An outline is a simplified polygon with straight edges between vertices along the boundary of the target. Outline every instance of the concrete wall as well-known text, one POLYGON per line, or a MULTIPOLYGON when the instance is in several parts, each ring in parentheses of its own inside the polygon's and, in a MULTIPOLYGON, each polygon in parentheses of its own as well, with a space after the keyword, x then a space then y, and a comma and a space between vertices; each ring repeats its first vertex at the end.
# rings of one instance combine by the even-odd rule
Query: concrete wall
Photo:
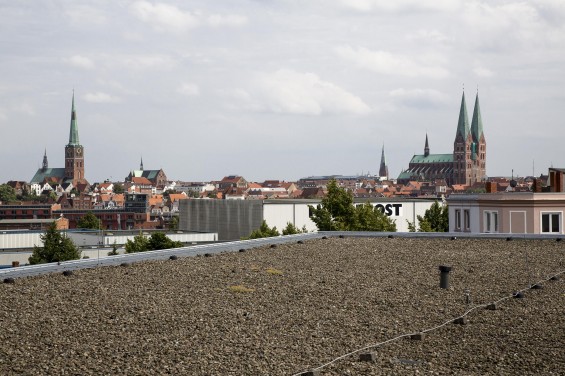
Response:
POLYGON ((285 202, 287 200, 279 200, 279 202, 265 202, 263 206, 263 217, 270 227, 276 226, 276 227, 280 233, 286 227, 288 222, 292 223, 297 229, 302 229, 304 225, 309 232, 317 231, 317 228, 314 222, 309 218, 309 203, 285 202))
POLYGON ((179 229, 185 231, 210 232, 218 234, 218 241, 238 240, 242 237, 248 236, 252 231, 260 227, 263 217, 263 205, 262 201, 256 200, 206 200, 181 200, 179 203, 179 229))

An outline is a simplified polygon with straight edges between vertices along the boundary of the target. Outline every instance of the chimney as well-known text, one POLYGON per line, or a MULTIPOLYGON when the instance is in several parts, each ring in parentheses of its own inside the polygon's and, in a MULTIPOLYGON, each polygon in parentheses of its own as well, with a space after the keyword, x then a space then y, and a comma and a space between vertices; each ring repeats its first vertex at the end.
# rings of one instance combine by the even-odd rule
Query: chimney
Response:
POLYGON ((537 178, 534 178, 532 186, 532 191, 535 193, 541 193, 542 191, 541 180, 537 178))
POLYGON ((550 170, 549 175, 550 175, 551 187, 551 192, 563 192, 563 172, 561 171, 554 170, 550 170))
POLYGON ((486 181, 485 186, 486 193, 497 193, 497 183, 495 182, 487 182, 486 181))

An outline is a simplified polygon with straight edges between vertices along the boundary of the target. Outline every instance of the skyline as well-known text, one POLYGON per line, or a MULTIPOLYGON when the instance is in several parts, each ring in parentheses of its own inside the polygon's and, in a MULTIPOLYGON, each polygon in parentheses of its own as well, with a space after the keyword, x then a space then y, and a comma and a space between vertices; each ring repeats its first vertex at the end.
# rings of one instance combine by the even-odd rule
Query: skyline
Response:
POLYGON ((85 148, 85 171, 88 181, 121 180, 143 160, 146 169, 164 169, 169 179, 206 182, 236 173, 253 182, 269 179, 292 180, 314 175, 351 175, 364 172, 378 173, 383 143, 391 177, 396 178, 414 154, 422 154, 427 132, 432 153, 450 153, 453 148, 463 84, 469 110, 478 87, 487 146, 487 176, 546 174, 549 166, 561 167, 560 147, 565 135, 564 85, 565 81, 565 4, 555 0, 539 1, 533 4, 516 1, 437 1, 429 4, 418 1, 345 0, 300 2, 296 0, 239 2, 128 1, 111 2, 63 1, 35 4, 0 4, 0 39, 4 47, 0 64, 4 77, 0 87, 0 128, 5 141, 0 149, 0 182, 31 179, 47 150, 50 167, 63 167, 74 88, 80 141, 85 148))

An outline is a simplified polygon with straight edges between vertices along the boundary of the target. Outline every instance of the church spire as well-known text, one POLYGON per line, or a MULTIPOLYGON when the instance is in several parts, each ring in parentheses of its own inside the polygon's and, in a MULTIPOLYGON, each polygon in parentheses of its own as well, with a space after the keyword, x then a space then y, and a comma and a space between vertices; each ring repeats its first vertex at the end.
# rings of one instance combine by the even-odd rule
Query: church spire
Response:
POLYGON ((461 103, 460 111, 459 115, 457 131, 456 136, 461 135, 463 139, 466 139, 469 133, 470 133, 469 126, 467 111, 464 91, 463 93, 461 103))
POLYGON ((428 157, 430 153, 429 143, 428 140, 428 136, 426 132, 425 146, 424 153, 425 158, 426 157, 428 157))
POLYGON ((480 109, 479 102, 478 93, 477 91, 471 125, 471 132, 473 137, 473 141, 477 143, 478 143, 483 133, 483 127, 480 109))
POLYGON ((74 99, 74 91, 73 89, 72 104, 71 121, 70 125, 69 146, 76 146, 80 145, 79 140, 78 129, 74 99))
POLYGON ((386 163, 386 160, 384 148, 384 142, 382 148, 380 167, 379 170, 379 176, 388 179, 388 167, 386 163))
POLYGON ((140 166, 140 170, 143 171, 144 169, 143 164, 143 160, 141 156, 140 166))
POLYGON ((48 169, 48 161, 46 152, 46 148, 45 150, 43 160, 42 166, 42 170, 45 171, 48 169))

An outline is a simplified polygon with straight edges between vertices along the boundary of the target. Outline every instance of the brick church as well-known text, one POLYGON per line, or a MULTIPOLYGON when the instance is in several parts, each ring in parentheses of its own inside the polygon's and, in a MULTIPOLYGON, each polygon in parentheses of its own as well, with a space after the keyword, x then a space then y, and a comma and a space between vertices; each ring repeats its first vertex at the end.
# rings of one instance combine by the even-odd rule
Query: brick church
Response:
POLYGON ((402 172, 398 178, 398 183, 405 184, 409 181, 425 181, 444 180, 450 186, 455 184, 472 185, 477 182, 483 182, 486 178, 486 140, 484 135, 478 93, 477 93, 470 127, 469 124, 465 96, 463 92, 454 146, 452 153, 444 154, 431 154, 427 134, 425 142, 424 154, 414 155, 410 161, 408 169, 402 172))
POLYGON ((31 181, 32 184, 46 184, 44 183, 65 185, 70 184, 74 187, 88 186, 88 182, 85 178, 84 155, 84 147, 80 144, 79 139, 77 119, 74 98, 73 92, 71 115, 69 141, 65 148, 65 168, 49 168, 46 151, 43 158, 42 168, 38 169, 31 181))

